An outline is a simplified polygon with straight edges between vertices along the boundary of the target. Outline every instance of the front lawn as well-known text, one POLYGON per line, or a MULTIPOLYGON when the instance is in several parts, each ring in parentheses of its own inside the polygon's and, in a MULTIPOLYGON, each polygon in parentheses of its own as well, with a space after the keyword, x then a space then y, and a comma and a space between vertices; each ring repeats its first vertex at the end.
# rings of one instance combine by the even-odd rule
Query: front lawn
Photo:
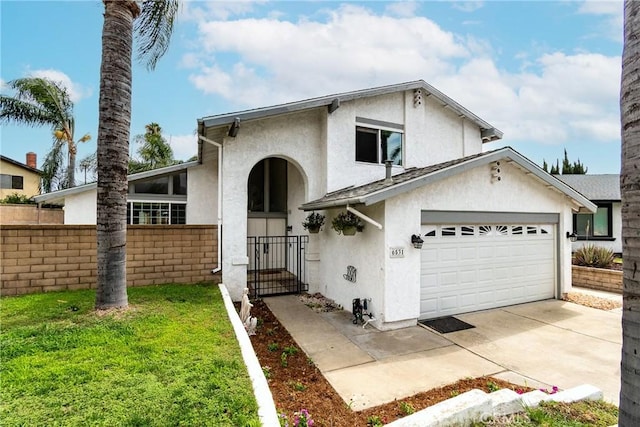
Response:
POLYGON ((0 422, 3 426, 24 425, 161 426, 192 425, 243 426, 259 425, 257 406, 236 339, 217 286, 204 285, 169 285, 129 289, 129 311, 98 314, 93 310, 95 291, 57 292, 0 299, 0 422))

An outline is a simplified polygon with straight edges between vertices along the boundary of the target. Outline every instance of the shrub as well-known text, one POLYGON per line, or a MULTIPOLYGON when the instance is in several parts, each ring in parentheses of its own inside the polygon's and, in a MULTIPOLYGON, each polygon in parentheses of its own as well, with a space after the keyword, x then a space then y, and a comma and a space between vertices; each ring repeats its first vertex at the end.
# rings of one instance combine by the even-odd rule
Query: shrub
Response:
POLYGON ((612 250, 608 248, 597 246, 593 244, 587 244, 574 252, 574 261, 575 265, 602 268, 606 268, 610 267, 614 259, 614 254, 612 250))
POLYGON ((4 199, 0 200, 0 204, 35 204, 33 197, 29 197, 23 194, 13 193, 14 194, 7 195, 4 199))

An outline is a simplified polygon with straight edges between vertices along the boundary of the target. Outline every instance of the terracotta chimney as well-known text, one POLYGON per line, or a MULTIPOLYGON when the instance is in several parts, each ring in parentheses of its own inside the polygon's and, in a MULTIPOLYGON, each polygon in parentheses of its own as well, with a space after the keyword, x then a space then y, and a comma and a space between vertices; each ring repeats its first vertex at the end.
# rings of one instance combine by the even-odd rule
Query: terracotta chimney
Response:
POLYGON ((36 169, 37 167, 37 154, 33 152, 28 152, 26 155, 26 165, 32 168, 36 169))

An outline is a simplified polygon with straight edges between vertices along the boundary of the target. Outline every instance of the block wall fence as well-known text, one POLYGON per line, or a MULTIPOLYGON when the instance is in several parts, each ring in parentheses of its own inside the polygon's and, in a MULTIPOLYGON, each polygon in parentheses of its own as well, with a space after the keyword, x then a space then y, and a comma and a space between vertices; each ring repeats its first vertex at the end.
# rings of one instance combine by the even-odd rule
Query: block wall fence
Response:
MULTIPOLYGON (((96 225, 3 225, 0 230, 0 295, 15 295, 51 291, 95 288, 97 272, 96 225)), ((133 226, 127 228, 127 286, 139 286, 169 283, 192 283, 217 279, 210 271, 217 267, 217 225, 206 225, 133 226)))
POLYGON ((611 292, 622 294, 623 284, 623 272, 615 270, 587 267, 572 265, 572 285, 575 286, 611 292))

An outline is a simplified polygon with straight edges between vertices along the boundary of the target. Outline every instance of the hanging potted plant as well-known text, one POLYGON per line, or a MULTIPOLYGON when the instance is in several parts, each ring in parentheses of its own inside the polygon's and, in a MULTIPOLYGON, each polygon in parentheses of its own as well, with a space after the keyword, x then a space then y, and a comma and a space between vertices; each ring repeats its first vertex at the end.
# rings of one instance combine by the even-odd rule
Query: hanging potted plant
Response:
POLYGON ((362 231, 364 228, 364 224, 357 216, 350 212, 340 212, 332 221, 332 227, 338 234, 342 234, 346 236, 350 236, 355 235, 356 231, 362 231))
POLYGON ((324 225, 325 217, 324 215, 317 213, 313 212, 306 217, 306 218, 302 223, 303 227, 311 233, 318 233, 322 225, 324 225))

